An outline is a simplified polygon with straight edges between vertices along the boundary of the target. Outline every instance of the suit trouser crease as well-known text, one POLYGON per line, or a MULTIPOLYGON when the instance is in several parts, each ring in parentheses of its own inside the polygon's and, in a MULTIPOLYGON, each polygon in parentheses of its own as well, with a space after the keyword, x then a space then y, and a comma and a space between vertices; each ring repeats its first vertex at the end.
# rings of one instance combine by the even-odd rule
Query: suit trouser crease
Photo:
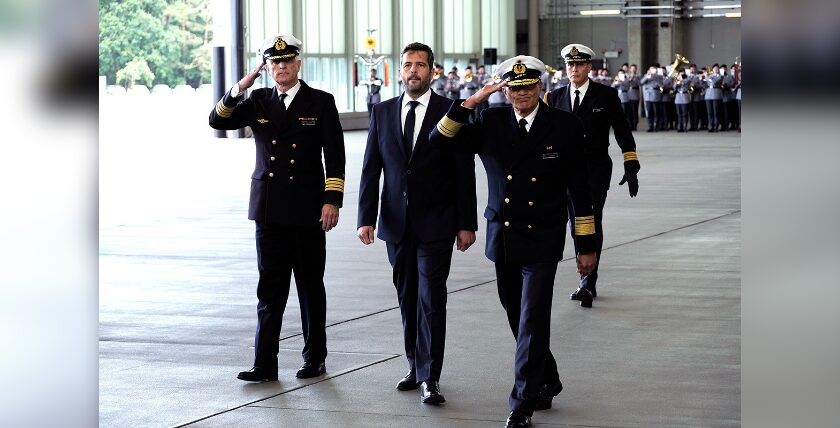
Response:
POLYGON ((289 296, 291 275, 294 274, 301 314, 301 324, 305 343, 302 353, 304 361, 323 362, 327 356, 325 327, 326 313, 326 296, 323 278, 326 258, 325 233, 318 224, 302 226, 278 225, 256 222, 256 240, 259 280, 257 288, 258 303, 257 307, 258 321, 255 339, 255 366, 272 371, 277 370, 277 357, 279 350, 279 338, 282 326, 282 319, 289 296))
POLYGON ((403 333, 406 356, 410 368, 415 370, 417 381, 439 380, 442 369, 445 343, 447 290, 446 283, 451 265, 452 249, 454 238, 421 243, 408 222, 402 241, 398 243, 386 242, 389 260, 393 268, 393 282, 397 292, 403 326, 403 333))

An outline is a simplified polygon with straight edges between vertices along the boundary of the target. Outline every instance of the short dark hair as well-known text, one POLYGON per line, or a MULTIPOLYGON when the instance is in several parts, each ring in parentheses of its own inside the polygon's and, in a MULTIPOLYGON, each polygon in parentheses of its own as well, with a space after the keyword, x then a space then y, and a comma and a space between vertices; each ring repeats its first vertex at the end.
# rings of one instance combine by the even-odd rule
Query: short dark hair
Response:
POLYGON ((421 51, 427 53, 427 57, 428 63, 430 67, 434 64, 434 55, 432 50, 429 46, 419 42, 414 42, 405 46, 400 55, 401 61, 404 54, 411 51, 421 51))

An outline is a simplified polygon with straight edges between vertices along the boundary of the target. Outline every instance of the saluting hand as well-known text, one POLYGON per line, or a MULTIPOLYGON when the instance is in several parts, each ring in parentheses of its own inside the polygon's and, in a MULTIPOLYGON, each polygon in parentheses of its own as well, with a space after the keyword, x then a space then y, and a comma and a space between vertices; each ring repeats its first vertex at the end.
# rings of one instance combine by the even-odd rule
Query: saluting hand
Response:
POLYGON ((255 83, 256 79, 260 76, 260 72, 261 72, 265 65, 264 63, 260 63, 257 68, 250 72, 239 81, 238 84, 240 92, 244 91, 251 87, 255 83))
POLYGON ((324 204, 322 208, 322 212, 320 220, 322 226, 322 230, 329 231, 336 226, 338 221, 339 215, 339 211, 338 207, 332 204, 324 204))
POLYGON ((467 108, 474 108, 488 100, 490 95, 500 90, 504 87, 507 86, 508 80, 506 79, 498 83, 489 83, 483 87, 477 92, 464 101, 463 106, 467 108))

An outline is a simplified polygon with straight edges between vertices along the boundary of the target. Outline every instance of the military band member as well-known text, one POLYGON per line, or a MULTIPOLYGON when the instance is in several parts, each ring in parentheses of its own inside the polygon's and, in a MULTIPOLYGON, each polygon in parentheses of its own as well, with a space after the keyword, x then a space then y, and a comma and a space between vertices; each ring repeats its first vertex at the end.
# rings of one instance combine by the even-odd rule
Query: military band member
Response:
POLYGON ((595 229, 582 142, 585 137, 583 126, 573 115, 551 108, 540 102, 541 76, 546 69, 541 60, 528 56, 517 56, 501 63, 498 72, 504 80, 483 87, 480 91, 462 103, 455 103, 430 136, 432 143, 479 154, 487 174, 488 186, 486 256, 495 263, 498 292, 511 329, 516 339, 515 380, 509 399, 508 427, 528 427, 534 410, 551 408, 551 401, 562 389, 555 361, 549 349, 552 294, 557 265, 563 254, 567 205, 571 199, 579 217, 579 229, 576 235, 579 271, 587 274, 595 265, 595 229), (513 107, 488 108, 475 123, 466 123, 472 109, 495 92, 504 90, 513 107))
POLYGON ((617 74, 611 85, 617 91, 622 110, 630 128, 632 129, 633 118, 632 115, 632 104, 629 95, 631 84, 627 79, 625 71, 620 69, 617 74))
POLYGON ((255 221, 259 281, 257 287, 257 325, 253 369, 239 373, 238 378, 247 381, 276 381, 278 377, 279 336, 290 287, 290 275, 294 274, 300 305, 304 341, 303 356, 304 364, 297 373, 298 378, 316 377, 325 373, 325 359, 327 355, 325 326, 326 300, 323 278, 326 258, 325 233, 336 227, 343 199, 345 166, 344 139, 334 98, 331 94, 312 88, 299 78, 301 41, 290 35, 278 35, 267 40, 261 48, 262 63, 233 86, 216 105, 209 118, 210 126, 216 129, 232 130, 250 126, 253 132, 256 146, 256 167, 252 174, 248 218, 255 221), (276 83, 273 87, 256 89, 247 97, 244 92, 252 86, 264 68, 276 83))
MULTIPOLYGON (((477 72, 474 77, 479 84, 479 89, 491 81, 492 81, 492 76, 488 73, 487 73, 484 65, 478 65, 477 72)), ((489 103, 486 101, 475 108, 475 118, 480 117, 481 112, 485 109, 489 107, 489 103)))
POLYGON ((658 71, 662 77, 662 90, 661 97, 662 109, 664 120, 661 121, 662 125, 661 130, 668 130, 673 129, 676 116, 674 106, 673 80, 668 75, 665 69, 661 67, 658 71))
POLYGON ((690 126, 689 131, 695 131, 700 129, 700 121, 702 110, 700 105, 704 105, 703 96, 703 87, 697 68, 696 64, 691 64, 689 68, 686 72, 689 80, 690 99, 689 110, 690 126))
POLYGON ((735 97, 737 89, 737 82, 735 78, 735 65, 731 69, 727 69, 725 63, 721 68, 721 73, 723 76, 723 109, 724 113, 723 130, 733 130, 737 129, 737 102, 735 97))
POLYGON ((430 85, 431 89, 438 95, 443 97, 447 97, 446 91, 446 87, 447 79, 444 73, 442 65, 438 64, 435 64, 434 67, 430 85))
MULTIPOLYGON (((582 215, 573 210, 579 208, 577 204, 569 205, 570 228, 574 237, 588 225, 594 225, 597 262, 591 271, 580 275, 579 287, 570 295, 570 299, 580 301, 581 307, 591 307, 593 299, 597 296, 596 285, 598 278, 598 269, 603 241, 603 230, 602 225, 603 211, 610 183, 612 171, 612 161, 608 151, 611 127, 623 155, 623 164, 624 174, 619 186, 627 182, 630 197, 636 197, 638 190, 638 181, 637 176, 640 166, 637 155, 635 141, 621 109, 616 90, 607 86, 595 84, 591 79, 587 79, 587 71, 592 67, 591 59, 594 54, 591 48, 580 44, 570 44, 561 50, 570 78, 570 85, 550 93, 546 98, 549 105, 571 113, 582 121, 587 138, 584 146, 588 167, 588 173, 594 211, 594 217, 591 222, 587 219, 579 220, 582 215)), ((583 252, 579 247, 576 252, 583 252)))
POLYGON ((631 104, 631 113, 632 121, 630 125, 632 131, 637 131, 637 128, 639 120, 640 87, 640 81, 641 79, 637 72, 637 67, 635 63, 629 66, 627 78, 630 83, 630 87, 628 92, 628 96, 631 104))
POLYGON ((723 80, 718 64, 714 64, 711 71, 705 79, 704 83, 706 91, 705 94, 705 101, 708 118, 708 132, 718 132, 722 119, 723 80))
POLYGON ((646 115, 648 122, 648 127, 647 132, 656 132, 660 127, 660 123, 664 120, 661 103, 662 83, 662 77, 658 71, 659 64, 656 64, 649 67, 647 74, 639 81, 643 88, 644 98, 644 106, 646 115))
POLYGON ((677 118, 677 132, 687 132, 689 121, 689 107, 691 103, 691 87, 692 83, 688 75, 684 71, 679 77, 674 87, 675 93, 674 103, 676 108, 677 118))
POLYGON ((443 364, 446 327, 447 280, 450 268, 454 241, 462 252, 474 243, 477 226, 474 163, 474 157, 431 145, 427 139, 431 130, 449 109, 453 102, 430 91, 431 67, 434 58, 431 48, 421 43, 410 43, 401 52, 400 78, 404 81, 405 92, 374 107, 364 158, 359 192, 358 237, 366 246, 374 242, 374 230, 379 216, 377 236, 385 241, 401 312, 406 356, 409 371, 396 387, 401 391, 420 389, 421 403, 440 404, 445 402, 439 383, 443 364), (384 183, 380 199, 380 177, 384 172, 384 183))
POLYGON ((460 76, 457 75, 457 73, 454 68, 448 73, 445 88, 446 97, 452 100, 458 99, 460 92, 460 76))
POLYGON ((564 75, 564 69, 561 67, 556 70, 551 79, 549 85, 547 92, 549 92, 553 90, 558 89, 569 84, 569 80, 567 76, 564 75))
MULTIPOLYGON (((466 99, 478 91, 483 86, 472 72, 472 67, 468 65, 465 69, 465 74, 459 84, 460 90, 458 99, 466 99)), ((474 118, 479 111, 482 107, 477 107, 474 112, 474 118)))

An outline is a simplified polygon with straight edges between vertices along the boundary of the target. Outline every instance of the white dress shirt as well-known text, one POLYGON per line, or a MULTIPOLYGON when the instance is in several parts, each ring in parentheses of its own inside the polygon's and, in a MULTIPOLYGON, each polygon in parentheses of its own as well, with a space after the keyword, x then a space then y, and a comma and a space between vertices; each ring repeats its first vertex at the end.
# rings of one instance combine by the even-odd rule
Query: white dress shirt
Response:
POLYGON ((536 115, 539 108, 540 103, 538 101, 536 108, 530 113, 524 117, 521 116, 514 110, 515 117, 518 125, 519 121, 524 118, 526 121, 526 130, 529 131, 534 121, 536 115))
POLYGON ((583 105, 583 100, 587 91, 589 87, 590 81, 588 78, 583 85, 579 88, 575 88, 571 81, 569 87, 570 88, 569 92, 570 100, 570 105, 573 109, 574 105, 574 101, 575 95, 574 91, 576 90, 580 91, 579 100, 580 104, 583 105))
MULTIPOLYGON (((298 80, 294 86, 286 92, 287 96, 283 102, 284 102, 285 107, 287 111, 288 108, 295 96, 298 92, 301 86, 300 80, 298 80)), ((238 83, 233 85, 230 91, 231 97, 237 97, 245 92, 240 93, 238 83)), ((275 88, 278 92, 278 98, 281 93, 275 85, 275 88)))
POLYGON ((415 118, 414 135, 412 141, 412 148, 414 147, 418 138, 420 131, 431 97, 431 89, 429 89, 421 96, 418 99, 414 100, 405 92, 402 100, 401 119, 401 133, 405 128, 405 120, 410 108, 409 101, 418 101, 419 103, 415 108, 415 118))

